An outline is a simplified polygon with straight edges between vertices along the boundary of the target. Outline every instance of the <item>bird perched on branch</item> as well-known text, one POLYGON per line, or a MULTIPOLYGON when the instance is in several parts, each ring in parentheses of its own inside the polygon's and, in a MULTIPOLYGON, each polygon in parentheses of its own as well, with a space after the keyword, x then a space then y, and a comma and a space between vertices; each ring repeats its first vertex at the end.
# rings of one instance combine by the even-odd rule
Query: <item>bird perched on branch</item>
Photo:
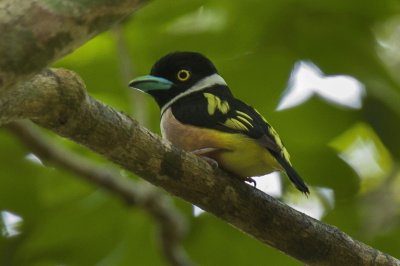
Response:
POLYGON ((219 167, 247 181, 253 181, 250 177, 263 175, 276 171, 285 172, 296 188, 307 195, 309 191, 307 186, 291 165, 288 153, 278 134, 260 113, 255 109, 234 97, 226 83, 210 60, 201 54, 194 52, 175 52, 167 55, 158 60, 151 69, 150 75, 139 77, 131 81, 129 86, 150 94, 157 102, 161 110, 161 131, 163 136, 175 145, 185 150, 207 158, 217 163, 219 167))

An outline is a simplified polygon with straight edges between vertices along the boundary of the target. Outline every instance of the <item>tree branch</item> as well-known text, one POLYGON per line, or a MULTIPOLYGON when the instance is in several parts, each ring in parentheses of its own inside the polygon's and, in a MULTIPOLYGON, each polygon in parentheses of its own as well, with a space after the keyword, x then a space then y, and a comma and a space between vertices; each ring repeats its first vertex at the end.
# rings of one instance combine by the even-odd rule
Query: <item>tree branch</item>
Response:
POLYGON ((159 191, 147 184, 137 182, 121 177, 117 172, 107 168, 101 168, 92 164, 92 163, 76 154, 74 154, 53 145, 31 126, 28 123, 19 121, 11 123, 5 126, 24 144, 29 148, 42 160, 48 162, 66 170, 110 192, 119 197, 130 206, 135 206, 143 209, 151 215, 157 222, 160 229, 160 235, 161 247, 164 254, 170 265, 183 266, 193 265, 180 245, 186 229, 186 224, 184 218, 171 203, 169 198, 159 191))
POLYGON ((0 5, 0 29, 2 41, 0 43, 0 92, 10 86, 18 79, 28 77, 57 59, 72 51, 96 35, 122 19, 133 11, 143 1, 137 0, 99 0, 83 1, 79 0, 59 1, 53 1, 39 0, 35 1, 19 0, 1 0, 0 5))
POLYGON ((139 125, 136 121, 88 96, 83 83, 77 75, 69 71, 61 69, 51 69, 37 75, 29 82, 19 84, 12 92, 0 98, 0 124, 19 118, 30 118, 36 123, 89 148, 149 181, 213 214, 268 245, 272 246, 309 265, 400 265, 400 261, 353 239, 336 228, 325 224, 296 211, 275 199, 254 188, 228 176, 218 169, 214 170, 202 159, 174 147, 139 125))

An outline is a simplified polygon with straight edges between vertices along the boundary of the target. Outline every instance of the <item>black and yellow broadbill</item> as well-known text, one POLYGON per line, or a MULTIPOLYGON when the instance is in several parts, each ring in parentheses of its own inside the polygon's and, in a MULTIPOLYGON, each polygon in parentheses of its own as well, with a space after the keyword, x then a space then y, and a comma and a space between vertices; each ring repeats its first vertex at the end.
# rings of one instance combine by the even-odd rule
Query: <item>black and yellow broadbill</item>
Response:
POLYGON ((291 165, 288 152, 277 133, 266 120, 257 110, 235 98, 224 80, 218 73, 213 63, 200 53, 190 52, 175 52, 165 56, 155 63, 150 75, 139 77, 131 81, 129 86, 150 94, 157 102, 161 110, 161 129, 163 137, 167 139, 175 145, 183 149, 217 162, 219 167, 245 180, 252 181, 251 177, 263 175, 276 171, 283 171, 301 192, 308 194, 309 190, 307 186, 291 165))

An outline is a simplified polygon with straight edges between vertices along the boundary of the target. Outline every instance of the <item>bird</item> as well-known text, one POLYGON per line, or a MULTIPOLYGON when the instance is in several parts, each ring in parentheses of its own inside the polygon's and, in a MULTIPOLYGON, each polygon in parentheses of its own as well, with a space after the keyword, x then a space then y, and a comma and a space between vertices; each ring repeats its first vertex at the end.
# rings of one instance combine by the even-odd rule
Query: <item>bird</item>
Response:
POLYGON ((281 139, 275 130, 257 110, 239 99, 235 98, 227 84, 211 61, 201 53, 189 51, 170 52, 158 60, 151 69, 150 74, 138 77, 129 82, 129 87, 146 93, 152 96, 159 106, 161 114, 160 128, 162 136, 176 146, 184 150, 205 158, 219 167, 244 181, 255 182, 251 177, 265 175, 275 171, 284 172, 297 189, 306 195, 310 193, 309 188, 291 164, 289 154, 281 139))

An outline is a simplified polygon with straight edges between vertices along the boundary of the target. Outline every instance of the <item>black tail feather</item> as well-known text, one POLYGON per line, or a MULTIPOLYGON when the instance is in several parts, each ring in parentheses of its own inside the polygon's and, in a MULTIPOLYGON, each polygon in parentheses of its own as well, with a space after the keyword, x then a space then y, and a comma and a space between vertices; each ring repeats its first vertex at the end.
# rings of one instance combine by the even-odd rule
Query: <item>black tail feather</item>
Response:
POLYGON ((310 194, 309 189, 303 180, 300 176, 288 162, 283 157, 278 155, 279 156, 276 156, 277 161, 280 163, 285 170, 287 175, 292 183, 296 186, 297 189, 306 195, 310 194))

